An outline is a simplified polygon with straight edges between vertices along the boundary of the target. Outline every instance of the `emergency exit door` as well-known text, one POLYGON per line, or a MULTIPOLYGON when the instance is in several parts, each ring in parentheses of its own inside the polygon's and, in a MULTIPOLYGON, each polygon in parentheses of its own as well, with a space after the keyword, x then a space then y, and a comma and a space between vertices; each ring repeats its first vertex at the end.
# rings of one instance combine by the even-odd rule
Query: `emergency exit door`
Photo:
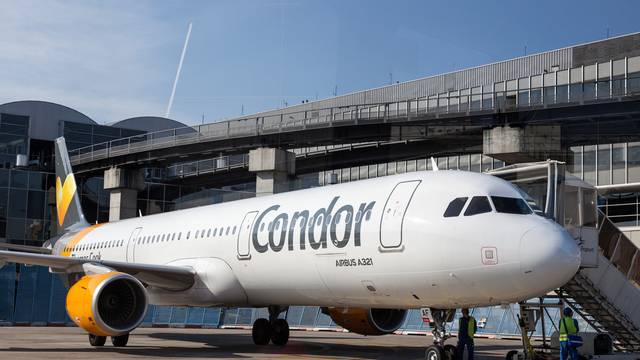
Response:
POLYGON ((380 244, 382 248, 387 249, 399 248, 402 244, 402 239, 403 223, 406 211, 416 189, 421 180, 399 182, 394 188, 386 201, 380 224, 380 244))
POLYGON ((137 239, 141 231, 142 227, 139 227, 134 229, 130 236, 129 240, 127 244, 127 252, 126 256, 127 262, 134 262, 135 260, 135 248, 137 239))
POLYGON ((255 211, 246 214, 243 220, 238 234, 237 243, 237 250, 239 259, 250 259, 251 232, 254 220, 259 212, 255 211))

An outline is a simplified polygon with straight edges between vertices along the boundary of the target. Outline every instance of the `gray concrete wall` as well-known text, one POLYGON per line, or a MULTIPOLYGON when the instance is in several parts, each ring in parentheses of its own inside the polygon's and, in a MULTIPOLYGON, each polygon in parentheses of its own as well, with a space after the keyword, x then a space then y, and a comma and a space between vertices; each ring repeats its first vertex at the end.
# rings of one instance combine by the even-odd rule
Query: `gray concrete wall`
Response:
POLYGON ((104 189, 110 191, 109 214, 109 221, 116 221, 137 216, 137 197, 138 191, 144 189, 144 177, 141 169, 116 168, 112 168, 104 171, 104 189))
POLYGON ((510 164, 522 162, 527 162, 551 159, 558 160, 562 160, 561 141, 561 127, 556 125, 539 125, 535 126, 527 126, 520 128, 506 126, 483 130, 483 154, 496 158, 510 164))
POLYGON ((584 65, 591 65, 597 62, 607 62, 613 58, 618 59, 640 55, 640 33, 618 37, 573 47, 572 62, 573 67, 584 65))
POLYGON ((262 196, 269 195, 289 190, 289 176, 295 174, 295 154, 284 150, 271 148, 259 148, 250 151, 249 156, 249 171, 256 173, 256 196, 262 196))

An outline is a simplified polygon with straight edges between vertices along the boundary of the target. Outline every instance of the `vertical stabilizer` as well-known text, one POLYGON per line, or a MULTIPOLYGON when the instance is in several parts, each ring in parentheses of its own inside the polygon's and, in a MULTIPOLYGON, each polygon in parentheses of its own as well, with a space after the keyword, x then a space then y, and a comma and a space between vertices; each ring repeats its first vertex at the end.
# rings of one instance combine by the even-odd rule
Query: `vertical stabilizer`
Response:
POLYGON ((77 185, 72 170, 66 146, 65 139, 63 137, 55 139, 55 156, 56 186, 56 212, 58 236, 68 231, 88 226, 81 208, 80 200, 77 191, 77 185))

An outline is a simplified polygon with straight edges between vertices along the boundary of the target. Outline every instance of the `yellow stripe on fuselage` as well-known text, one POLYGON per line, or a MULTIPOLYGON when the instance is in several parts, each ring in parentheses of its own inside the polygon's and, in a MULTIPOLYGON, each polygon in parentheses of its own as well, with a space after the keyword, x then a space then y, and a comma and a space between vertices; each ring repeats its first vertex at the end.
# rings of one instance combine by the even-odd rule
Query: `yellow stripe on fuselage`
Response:
POLYGON ((76 234, 69 240, 65 246, 64 250, 61 252, 61 256, 65 256, 68 257, 72 255, 70 250, 74 248, 88 233, 103 225, 104 224, 96 224, 83 229, 76 234))

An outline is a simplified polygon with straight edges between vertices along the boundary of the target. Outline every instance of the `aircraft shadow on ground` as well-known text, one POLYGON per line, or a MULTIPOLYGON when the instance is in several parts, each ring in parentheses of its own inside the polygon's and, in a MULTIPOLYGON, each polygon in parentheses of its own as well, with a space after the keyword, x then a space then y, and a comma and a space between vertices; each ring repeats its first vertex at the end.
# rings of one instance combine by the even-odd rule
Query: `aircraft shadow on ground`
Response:
MULTIPOLYGON (((251 334, 194 334, 164 333, 160 332, 143 335, 153 339, 198 343, 202 344, 202 347, 194 347, 162 346, 162 342, 158 342, 158 346, 136 346, 135 335, 130 340, 131 345, 123 348, 117 348, 110 345, 109 340, 103 348, 92 348, 88 343, 86 348, 76 348, 70 349, 61 347, 49 348, 21 348, 13 347, 0 349, 0 353, 5 352, 48 353, 57 353, 62 354, 72 352, 89 354, 94 353, 127 355, 157 358, 174 357, 203 357, 214 358, 218 356, 226 358, 244 358, 263 355, 271 356, 284 355, 315 355, 327 358, 342 358, 346 357, 368 359, 393 358, 421 358, 424 354, 424 347, 416 346, 417 347, 407 346, 400 347, 364 344, 360 345, 354 344, 324 343, 307 340, 312 339, 318 339, 318 337, 309 338, 292 336, 288 345, 284 347, 269 346, 257 346, 252 343, 251 334)), ((337 337, 330 337, 326 336, 319 339, 350 340, 337 337)))
MULTIPOLYGON (((50 348, 20 348, 12 347, 0 350, 0 354, 4 352, 45 353, 57 353, 61 354, 70 352, 83 353, 117 354, 157 358, 177 357, 240 358, 285 355, 294 357, 300 355, 321 356, 325 358, 395 359, 423 359, 425 349, 431 341, 425 337, 424 345, 375 345, 364 342, 360 344, 342 344, 335 341, 358 340, 359 336, 324 336, 315 334, 311 337, 292 335, 288 345, 284 347, 269 346, 257 346, 252 343, 251 334, 237 334, 173 333, 157 332, 143 335, 151 339, 195 343, 199 343, 202 347, 184 346, 163 346, 163 342, 158 342, 158 346, 136 346, 136 335, 131 338, 129 347, 119 348, 111 346, 109 340, 103 348, 92 348, 88 343, 86 348, 76 348, 70 349, 62 347, 50 348), (316 340, 328 340, 325 343, 316 340)), ((483 359, 502 359, 503 357, 490 352, 507 348, 515 348, 511 342, 504 345, 476 344, 476 358, 483 359)))

